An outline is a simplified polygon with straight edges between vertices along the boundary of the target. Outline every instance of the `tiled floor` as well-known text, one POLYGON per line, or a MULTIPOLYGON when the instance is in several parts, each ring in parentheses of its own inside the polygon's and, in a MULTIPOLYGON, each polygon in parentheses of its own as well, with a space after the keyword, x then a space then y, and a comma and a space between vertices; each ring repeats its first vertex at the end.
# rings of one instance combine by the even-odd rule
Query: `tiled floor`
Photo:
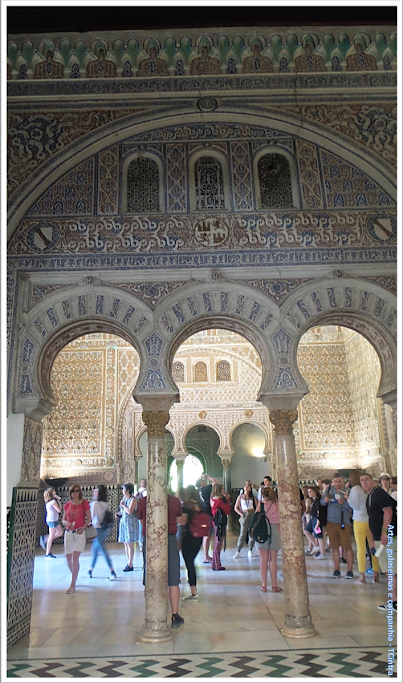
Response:
MULTIPOLYGON (((197 560, 199 602, 181 603, 180 612, 185 620, 184 626, 177 630, 173 640, 159 645, 138 643, 144 620, 144 604, 141 567, 142 559, 137 550, 134 573, 122 573, 125 560, 121 544, 109 544, 118 579, 107 582, 108 571, 104 559, 99 557, 92 580, 86 576, 90 563, 90 544, 81 557, 81 566, 76 593, 68 596, 69 574, 61 545, 52 547, 57 559, 45 559, 43 552, 38 548, 35 566, 31 635, 8 651, 8 676, 25 678, 112 677, 136 678, 145 677, 323 677, 369 677, 382 678, 387 676, 387 614, 379 611, 376 606, 386 600, 386 579, 379 584, 359 585, 344 579, 332 579, 333 564, 330 557, 323 561, 307 558, 308 580, 312 618, 317 632, 315 637, 299 640, 283 637, 280 630, 284 620, 284 593, 260 593, 259 557, 248 560, 245 549, 240 560, 233 561, 235 539, 229 536, 227 549, 222 555, 226 572, 212 572, 208 565, 203 565, 201 553, 197 560)), ((187 596, 186 573, 182 567, 182 594, 187 596)), ((281 573, 281 552, 278 569, 281 573)))

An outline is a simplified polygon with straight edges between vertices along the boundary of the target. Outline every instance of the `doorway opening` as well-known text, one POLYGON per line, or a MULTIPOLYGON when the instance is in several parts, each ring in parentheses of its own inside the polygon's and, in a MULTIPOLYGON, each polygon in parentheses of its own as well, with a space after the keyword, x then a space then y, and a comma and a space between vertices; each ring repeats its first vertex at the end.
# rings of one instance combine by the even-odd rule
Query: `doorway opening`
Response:
MULTIPOLYGON (((204 471, 203 465, 199 458, 189 453, 184 460, 183 467, 183 489, 190 485, 196 485, 196 481, 200 478, 204 471)), ((178 491, 178 482, 177 465, 176 460, 173 460, 170 468, 169 479, 169 488, 173 491, 178 491)))

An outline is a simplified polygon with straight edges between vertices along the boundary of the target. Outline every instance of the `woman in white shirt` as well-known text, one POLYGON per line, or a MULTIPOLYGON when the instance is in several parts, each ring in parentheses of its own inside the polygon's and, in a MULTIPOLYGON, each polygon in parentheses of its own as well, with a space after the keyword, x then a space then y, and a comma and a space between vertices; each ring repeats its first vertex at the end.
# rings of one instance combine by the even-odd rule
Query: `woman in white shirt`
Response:
MULTIPOLYGON (((244 492, 238 496, 234 508, 239 516, 240 528, 240 532, 237 543, 237 549, 233 559, 238 559, 240 556, 240 552, 243 547, 251 518, 255 511, 257 502, 252 492, 251 485, 247 482, 244 488, 244 492)), ((248 557, 252 557, 253 554, 254 540, 250 535, 248 544, 249 548, 248 553, 248 557)))
MULTIPOLYGON (((351 470, 349 474, 351 485, 347 500, 349 505, 353 511, 353 528, 357 551, 357 560, 360 577, 356 579, 356 583, 365 584, 366 582, 365 574, 366 558, 366 539, 369 547, 369 520, 366 505, 367 494, 360 484, 360 470, 351 470)), ((379 565, 377 557, 372 556, 372 567, 374 571, 374 582, 379 582, 379 565)))
POLYGON ((90 505, 92 521, 92 525, 96 530, 97 534, 92 543, 92 552, 91 567, 88 572, 88 576, 92 579, 92 573, 96 563, 99 550, 103 553, 108 566, 110 570, 110 575, 107 579, 115 579, 116 576, 111 559, 106 550, 106 539, 110 531, 110 527, 102 527, 105 514, 109 506, 107 499, 107 491, 105 486, 101 485, 93 491, 93 500, 90 505))
POLYGON ((44 491, 44 496, 46 512, 46 522, 49 528, 49 534, 40 537, 39 541, 41 546, 45 551, 45 557, 52 558, 56 558, 51 552, 52 543, 55 539, 63 535, 64 531, 59 521, 59 515, 61 511, 60 499, 53 488, 49 488, 44 491))

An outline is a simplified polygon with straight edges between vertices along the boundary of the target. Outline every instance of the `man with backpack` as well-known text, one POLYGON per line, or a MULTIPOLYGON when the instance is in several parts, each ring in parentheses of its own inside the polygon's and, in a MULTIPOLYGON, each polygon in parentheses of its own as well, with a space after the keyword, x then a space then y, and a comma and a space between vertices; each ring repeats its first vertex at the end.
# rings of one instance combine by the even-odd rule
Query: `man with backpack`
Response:
POLYGON ((366 503, 369 520, 371 552, 377 555, 381 571, 387 574, 388 590, 388 599, 386 603, 377 607, 382 611, 397 612, 397 577, 396 573, 397 561, 397 526, 396 503, 383 488, 376 486, 371 474, 362 472, 360 479, 361 486, 368 495, 366 503))

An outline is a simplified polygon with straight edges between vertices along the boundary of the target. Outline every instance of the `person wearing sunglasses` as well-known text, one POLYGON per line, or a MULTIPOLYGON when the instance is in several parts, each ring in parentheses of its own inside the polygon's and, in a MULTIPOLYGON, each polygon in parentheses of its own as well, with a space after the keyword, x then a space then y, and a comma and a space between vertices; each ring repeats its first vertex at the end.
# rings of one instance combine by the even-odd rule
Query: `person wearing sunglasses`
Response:
POLYGON ((63 506, 64 513, 62 522, 65 527, 64 546, 67 561, 71 574, 71 583, 66 594, 71 594, 75 592, 77 578, 79 570, 79 557, 86 545, 86 528, 91 524, 91 517, 90 506, 87 500, 83 499, 81 486, 77 485, 73 485, 70 489, 70 501, 63 506))

